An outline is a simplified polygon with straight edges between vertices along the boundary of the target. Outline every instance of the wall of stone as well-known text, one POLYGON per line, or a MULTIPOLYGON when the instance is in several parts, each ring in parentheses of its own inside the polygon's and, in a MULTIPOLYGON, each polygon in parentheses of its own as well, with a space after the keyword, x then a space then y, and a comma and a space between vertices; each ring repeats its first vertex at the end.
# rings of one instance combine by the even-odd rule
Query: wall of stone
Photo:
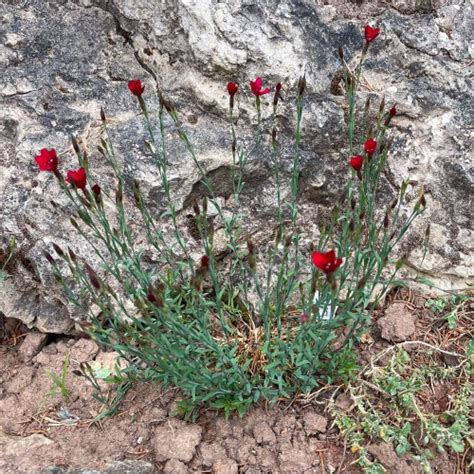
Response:
MULTIPOLYGON (((70 225, 68 204, 50 173, 38 173, 33 157, 41 147, 56 147, 64 170, 77 166, 68 137, 73 133, 89 151, 91 164, 104 187, 113 185, 110 174, 96 150, 100 131, 99 107, 105 108, 127 177, 139 179, 152 209, 163 209, 163 198, 151 160, 144 151, 144 132, 136 104, 126 88, 129 78, 142 78, 151 109, 157 110, 156 87, 175 105, 221 199, 228 198, 230 183, 230 136, 228 132, 226 81, 236 80, 243 86, 260 74, 270 86, 283 81, 287 97, 282 110, 282 136, 288 135, 294 123, 292 99, 297 78, 305 71, 309 88, 303 130, 302 214, 309 230, 317 228, 326 211, 331 208, 348 172, 345 139, 344 99, 330 86, 338 70, 337 47, 342 44, 348 61, 354 61, 363 41, 360 29, 368 21, 375 21, 383 32, 371 49, 363 79, 362 102, 368 94, 377 102, 384 96, 387 104, 397 103, 399 114, 393 121, 394 144, 383 182, 383 193, 393 195, 404 176, 417 181, 427 190, 428 210, 416 226, 404 251, 409 252, 408 267, 437 282, 443 288, 462 288, 473 275, 473 208, 472 113, 472 56, 473 2, 467 1, 392 0, 387 2, 359 1, 266 0, 257 2, 244 0, 2 0, 1 7, 0 82, 0 230, 3 246, 15 235, 19 251, 7 269, 11 276, 0 288, 0 311, 47 332, 70 332, 79 315, 70 308, 56 285, 41 252, 53 242, 71 246, 86 259, 90 252, 70 225), (432 224, 430 252, 421 264, 420 240, 428 222, 432 224)), ((275 214, 271 170, 266 156, 257 156, 249 164, 244 204, 254 217, 247 230, 252 233, 267 229, 275 214)), ((199 175, 168 124, 173 191, 185 221, 191 199, 200 196, 199 175)), ((249 91, 238 95, 239 130, 243 141, 250 139, 256 111, 249 91)))

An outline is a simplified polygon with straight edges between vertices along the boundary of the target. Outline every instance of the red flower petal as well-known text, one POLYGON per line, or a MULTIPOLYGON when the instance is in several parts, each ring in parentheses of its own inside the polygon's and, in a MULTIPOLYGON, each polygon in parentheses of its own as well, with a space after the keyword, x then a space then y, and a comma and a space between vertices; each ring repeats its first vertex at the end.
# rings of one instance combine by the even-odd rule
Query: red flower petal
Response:
POLYGON ((275 87, 276 91, 279 92, 281 91, 282 87, 282 86, 281 82, 278 82, 275 87))
POLYGON ((66 181, 77 188, 82 189, 84 189, 86 185, 86 174, 85 169, 82 167, 76 170, 69 170, 67 173, 66 181))
POLYGON ((208 268, 209 264, 209 257, 206 255, 205 255, 201 257, 201 266, 205 268, 208 268))
POLYGON ((328 260, 325 253, 317 252, 316 251, 312 253, 312 262, 314 266, 322 270, 324 269, 328 262, 328 260))
POLYGON ((227 85, 227 90, 230 96, 232 97, 237 93, 238 89, 238 85, 234 82, 229 82, 227 85))
POLYGON ((356 171, 360 171, 362 169, 363 163, 363 156, 361 155, 354 155, 349 162, 350 166, 356 171))
POLYGON ((256 96, 261 96, 270 92, 270 91, 269 87, 263 90, 262 91, 263 81, 261 77, 257 77, 254 81, 250 81, 250 86, 252 93, 256 96))
POLYGON ((389 111, 389 113, 390 117, 394 117, 397 113, 396 106, 394 105, 389 111))
POLYGON ((365 142, 364 147, 365 152, 370 156, 371 155, 376 151, 377 147, 377 142, 375 139, 371 138, 365 142))
POLYGON ((131 93, 136 96, 139 97, 143 94, 144 90, 144 86, 140 80, 132 80, 128 82, 128 87, 131 93))
POLYGON ((312 261, 315 266, 320 269, 327 274, 334 272, 341 265, 343 261, 341 258, 336 258, 336 254, 334 250, 331 250, 326 253, 316 252, 312 252, 312 261))
POLYGON ((57 172, 58 163, 57 153, 55 149, 40 149, 40 155, 36 156, 35 160, 40 170, 41 171, 57 172))
POLYGON ((369 43, 375 40, 379 34, 380 32, 380 28, 374 28, 369 25, 366 25, 364 29, 365 40, 369 43))

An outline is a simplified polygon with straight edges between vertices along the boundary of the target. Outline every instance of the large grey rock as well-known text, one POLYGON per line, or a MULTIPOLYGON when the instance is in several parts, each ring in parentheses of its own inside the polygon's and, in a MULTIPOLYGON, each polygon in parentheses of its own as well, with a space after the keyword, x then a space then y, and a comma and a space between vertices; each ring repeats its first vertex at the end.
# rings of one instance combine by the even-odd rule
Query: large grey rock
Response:
MULTIPOLYGON (((41 252, 53 242, 71 245, 78 254, 96 264, 87 245, 68 224, 68 203, 49 173, 38 173, 32 158, 41 147, 56 147, 60 153, 61 170, 78 166, 69 143, 69 134, 76 134, 87 147, 96 179, 107 189, 114 183, 95 148, 99 138, 99 109, 102 104, 111 120, 111 128, 128 180, 138 178, 154 212, 164 209, 164 198, 150 157, 143 152, 145 135, 135 102, 125 86, 130 77, 143 79, 151 109, 156 110, 155 86, 160 88, 177 109, 220 198, 229 197, 231 159, 225 82, 238 79, 243 92, 238 99, 239 131, 243 141, 250 139, 256 116, 253 101, 246 87, 248 80, 262 74, 269 86, 281 80, 289 94, 282 110, 282 135, 288 135, 293 125, 293 86, 304 69, 309 83, 302 144, 302 219, 311 240, 347 176, 343 99, 331 92, 331 82, 339 67, 336 50, 343 43, 347 60, 355 62, 354 53, 362 47, 361 26, 375 15, 383 33, 373 45, 364 75, 363 95, 398 103, 399 116, 393 121, 394 148, 384 178, 383 193, 393 196, 402 178, 408 177, 426 185, 429 208, 401 251, 409 252, 408 266, 448 288, 461 288, 472 275, 472 223, 473 169, 469 154, 469 124, 472 119, 472 87, 468 75, 471 53, 472 3, 459 0, 446 2, 403 0, 388 2, 311 1, 177 0, 154 2, 147 0, 73 0, 66 1, 22 0, 0 3, 1 26, 0 133, 0 233, 4 242, 16 235, 20 250, 7 269, 12 276, 0 289, 0 312, 47 332, 72 332, 74 319, 84 317, 70 306, 55 283, 41 252), (428 221, 432 224, 431 253, 421 262, 420 242, 428 221)), ((268 230, 275 219, 274 185, 266 155, 250 159, 243 204, 253 217, 246 223, 247 231, 268 230)), ((167 122, 173 194, 184 221, 191 201, 203 193, 195 167, 167 122)), ((290 144, 284 141, 285 167, 289 167, 290 144)), ((271 107, 265 107, 264 116, 268 118, 271 107)))

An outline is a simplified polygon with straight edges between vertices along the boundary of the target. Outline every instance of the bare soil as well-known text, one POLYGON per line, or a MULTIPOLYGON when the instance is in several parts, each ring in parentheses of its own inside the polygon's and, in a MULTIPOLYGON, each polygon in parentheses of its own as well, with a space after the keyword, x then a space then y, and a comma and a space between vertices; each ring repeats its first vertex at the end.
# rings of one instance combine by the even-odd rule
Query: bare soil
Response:
MULTIPOLYGON (((336 387, 327 387, 314 397, 283 401, 273 408, 263 404, 254 408, 243 418, 233 417, 226 422, 221 413, 209 410, 202 412, 195 423, 186 422, 175 415, 178 390, 163 391, 157 384, 138 383, 127 393, 116 414, 100 421, 93 420, 105 407, 92 398, 93 388, 85 378, 74 373, 82 361, 102 367, 111 367, 115 359, 114 353, 103 353, 91 340, 53 336, 32 336, 19 324, 9 321, 6 339, 0 349, 0 473, 38 473, 49 466, 56 466, 59 470, 47 472, 72 472, 76 469, 95 469, 103 472, 244 473, 356 473, 362 471, 353 463, 356 459, 326 412, 327 400, 335 394, 336 387), (60 374, 66 357, 71 361, 66 380, 67 398, 48 395, 53 386, 51 373, 60 374), (111 461, 133 461, 128 470, 104 470, 111 461), (150 464, 135 464, 139 460, 150 464)), ((424 340, 444 348, 462 352, 468 339, 463 328, 448 330, 441 317, 424 307, 424 299, 404 290, 393 294, 388 303, 404 303, 416 316, 416 331, 409 339, 424 340)), ((390 472, 423 472, 412 458, 398 459, 391 445, 380 440, 368 440, 371 444, 369 451, 390 472)), ((465 453, 439 455, 432 463, 433 473, 467 473, 468 447, 465 453)), ((438 414, 446 409, 450 392, 456 388, 445 383, 438 385, 420 401, 426 409, 438 414)), ((359 346, 361 366, 371 357, 391 344, 380 337, 381 326, 374 323, 374 330, 359 346)), ((112 397, 114 389, 104 384, 105 393, 112 397)), ((374 320, 380 319, 384 312, 374 312, 374 320)), ((342 395, 339 404, 345 404, 342 395)))

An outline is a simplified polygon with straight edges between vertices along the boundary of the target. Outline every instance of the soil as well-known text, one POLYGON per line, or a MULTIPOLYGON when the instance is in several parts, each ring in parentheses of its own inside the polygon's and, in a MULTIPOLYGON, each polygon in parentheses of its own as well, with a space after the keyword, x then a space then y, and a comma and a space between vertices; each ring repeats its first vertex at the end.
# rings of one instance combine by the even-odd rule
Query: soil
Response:
MULTIPOLYGON (((175 414, 179 394, 177 390, 162 391, 157 384, 145 383, 136 384, 129 390, 115 415, 96 421, 96 416, 105 408, 92 397, 94 390, 89 381, 77 372, 80 362, 102 367, 113 367, 116 354, 101 352, 92 340, 41 335, 27 332, 23 326, 9 321, 8 335, 0 349, 0 473, 76 472, 80 469, 96 469, 102 472, 239 473, 354 473, 362 472, 354 463, 356 456, 346 445, 326 410, 328 398, 336 395, 336 387, 327 387, 314 397, 283 401, 273 408, 262 404, 255 407, 243 418, 235 417, 226 422, 221 413, 209 410, 202 412, 195 423, 184 421, 175 414), (67 397, 52 393, 53 381, 51 372, 59 376, 67 358, 69 362, 66 381, 67 397), (130 461, 127 465, 116 461, 130 461)), ((403 304, 416 316, 416 331, 410 338, 438 344, 442 347, 460 351, 468 339, 457 329, 449 331, 439 317, 424 307, 424 299, 403 290, 392 295, 388 304, 403 304)), ((374 439, 367 451, 391 472, 422 473, 420 466, 410 458, 398 459, 391 445, 374 439)), ((468 457, 467 450, 464 455, 440 454, 432 462, 433 473, 468 472, 466 465, 468 457)), ((361 364, 391 344, 379 336, 384 329, 379 322, 359 346, 361 364)), ((454 388, 444 383, 435 387, 435 396, 424 400, 424 407, 438 413, 446 409, 448 392, 454 388)), ((111 399, 113 391, 112 387, 101 382, 105 394, 111 399)), ((337 404, 348 407, 351 403, 340 394, 337 404)), ((383 311, 374 312, 374 321, 384 316, 383 311)))

